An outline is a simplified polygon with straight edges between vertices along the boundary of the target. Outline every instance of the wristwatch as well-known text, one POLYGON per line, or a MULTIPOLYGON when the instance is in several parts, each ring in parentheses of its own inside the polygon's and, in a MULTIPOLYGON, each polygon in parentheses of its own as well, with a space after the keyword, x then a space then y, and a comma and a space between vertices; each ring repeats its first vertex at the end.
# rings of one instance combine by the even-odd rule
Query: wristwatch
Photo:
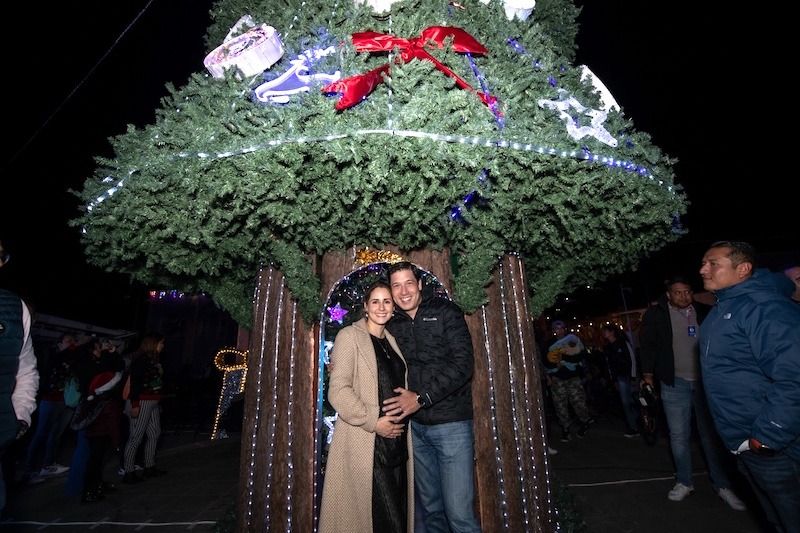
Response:
POLYGON ((416 396, 416 401, 420 406, 424 406, 425 405, 425 401, 424 400, 419 393, 416 396))
POLYGON ((764 445, 754 438, 749 438, 749 447, 751 451, 755 454, 770 457, 774 456, 776 452, 772 449, 764 445))

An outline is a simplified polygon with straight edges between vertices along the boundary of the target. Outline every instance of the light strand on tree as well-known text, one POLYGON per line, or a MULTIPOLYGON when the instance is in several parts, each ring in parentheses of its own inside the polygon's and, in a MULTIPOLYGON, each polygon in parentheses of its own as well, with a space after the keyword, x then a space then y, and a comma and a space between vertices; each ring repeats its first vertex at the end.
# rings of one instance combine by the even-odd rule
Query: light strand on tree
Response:
MULTIPOLYGON (((505 347, 509 380, 509 391, 511 398, 512 422, 519 480, 526 479, 523 463, 528 459, 522 457, 522 451, 520 445, 520 414, 517 409, 517 401, 525 401, 531 394, 524 394, 524 398, 517 398, 518 394, 514 371, 515 367, 512 357, 515 353, 510 344, 512 335, 509 318, 506 306, 508 302, 517 303, 518 298, 513 294, 513 286, 511 291, 506 288, 504 262, 498 261, 498 273, 501 302, 500 306, 503 320, 505 347)), ((527 515, 528 504, 527 487, 525 483, 520 483, 520 495, 524 512, 524 520, 526 525, 531 523, 531 518, 527 515)), ((520 324, 518 319, 516 325, 516 333, 518 337, 518 344, 524 348, 525 345, 522 335, 524 325, 520 324)), ((525 426, 526 433, 532 434, 529 410, 525 414, 525 419, 528 423, 525 426)), ((535 457, 534 450, 526 450, 526 457, 535 457)), ((523 351, 521 359, 523 367, 527 362, 523 351)), ((515 309, 515 316, 519 317, 519 309, 515 309)), ((520 386, 524 386, 524 380, 521 380, 520 386)), ((534 471, 533 479, 538 478, 534 471)), ((523 372, 523 376, 527 374, 523 372)))
MULTIPOLYGON (((249 463, 246 484, 247 488, 245 506, 245 515, 243 519, 249 528, 252 524, 253 517, 254 479, 256 455, 257 436, 261 421, 261 410, 263 379, 265 374, 264 363, 265 350, 262 345, 258 350, 260 356, 255 366, 256 374, 252 381, 256 384, 255 401, 255 411, 253 415, 253 421, 250 426, 252 429, 250 438, 249 463)), ((260 339, 266 338, 264 330, 267 326, 266 316, 257 317, 261 325, 260 339)), ((268 270, 269 278, 266 294, 271 295, 270 287, 273 279, 271 265, 268 270)), ((257 284, 254 295, 255 301, 261 301, 261 285, 257 284)), ((267 470, 271 471, 274 461, 274 453, 270 453, 267 457, 268 461, 267 470)), ((270 307, 269 295, 265 300, 262 312, 266 315, 270 307)), ((270 443, 274 443, 275 433, 273 424, 270 435, 270 443)))
MULTIPOLYGON (((640 166, 632 162, 598 154, 589 153, 583 150, 568 150, 544 147, 535 144, 503 139, 489 139, 480 137, 439 134, 410 130, 376 129, 361 129, 350 133, 332 134, 321 136, 274 139, 251 147, 211 154, 206 152, 181 152, 174 156, 180 158, 221 159, 244 155, 269 148, 291 144, 313 143, 376 135, 384 135, 413 138, 421 138, 439 142, 456 143, 475 146, 494 147, 538 153, 542 155, 581 160, 636 173, 657 185, 663 187, 672 194, 676 193, 674 186, 656 178, 646 167, 640 166)), ((121 180, 117 185, 96 198, 88 207, 89 210, 114 194, 122 185, 121 180)), ((133 174, 136 170, 131 170, 128 174, 133 174)), ((106 179, 113 180, 109 175, 106 179)))
MULTIPOLYGON (((286 498, 287 512, 286 533, 292 533, 293 509, 294 465, 294 456, 293 452, 294 440, 294 404, 296 375, 296 371, 295 373, 298 348, 296 343, 297 337, 298 311, 297 300, 293 298, 291 306, 291 325, 292 323, 289 372, 289 402, 287 406, 288 411, 287 420, 287 475, 286 498)), ((316 432, 319 432, 319 422, 316 427, 316 432)), ((275 337, 280 339, 280 334, 275 337)))
MULTIPOLYGON (((262 352, 272 355, 272 364, 270 376, 272 384, 271 404, 270 408, 271 416, 268 424, 270 437, 267 470, 267 474, 264 485, 266 514, 265 515, 265 524, 271 524, 270 510, 271 506, 271 492, 268 487, 272 487, 276 461, 275 450, 279 401, 279 389, 277 385, 278 375, 278 345, 263 347, 262 352)), ((285 285, 282 281, 277 296, 278 301, 277 305, 278 309, 277 317, 274 323, 270 323, 270 327, 276 327, 274 337, 276 344, 282 337, 282 330, 281 325, 284 312, 284 299, 285 285)), ((270 276, 270 286, 273 282, 274 276, 270 276)), ((268 338, 267 334, 262 334, 261 338, 268 338)), ((295 339, 291 339, 292 345, 295 339)), ((269 294, 273 294, 272 289, 269 294)), ((269 270, 272 271, 272 265, 269 270)))
MULTIPOLYGON (((490 94, 485 78, 480 71, 471 53, 466 53, 465 55, 475 75, 479 82, 481 89, 484 94, 490 94)), ((493 114, 499 131, 502 131, 504 126, 503 116, 498 109, 498 104, 496 100, 489 102, 489 107, 493 114)))
POLYGON ((507 498, 505 486, 505 472, 503 467, 502 454, 500 447, 499 436, 499 428, 497 422, 497 405, 496 390, 494 374, 495 363, 493 361, 493 352, 489 343, 489 330, 485 308, 484 306, 478 311, 478 315, 482 329, 482 336, 484 340, 484 349, 487 360, 487 374, 489 390, 489 400, 491 416, 491 431, 495 454, 494 461, 498 479, 499 499, 500 497, 499 506, 503 515, 504 530, 508 531, 509 527, 508 520, 507 498))

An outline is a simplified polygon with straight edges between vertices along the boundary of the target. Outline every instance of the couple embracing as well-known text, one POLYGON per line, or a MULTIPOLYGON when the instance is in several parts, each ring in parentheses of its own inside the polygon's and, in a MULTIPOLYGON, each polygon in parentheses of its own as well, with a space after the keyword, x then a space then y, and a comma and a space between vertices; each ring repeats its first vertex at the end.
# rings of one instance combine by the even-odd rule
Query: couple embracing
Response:
POLYGON ((426 532, 481 532, 474 508, 474 460, 471 383, 473 368, 473 346, 463 311, 451 300, 435 295, 432 287, 423 288, 421 273, 412 263, 403 261, 389 265, 386 281, 378 281, 366 288, 362 318, 338 332, 332 351, 328 399, 338 415, 328 457, 320 514, 319 533, 350 532, 413 533, 416 492, 426 532))

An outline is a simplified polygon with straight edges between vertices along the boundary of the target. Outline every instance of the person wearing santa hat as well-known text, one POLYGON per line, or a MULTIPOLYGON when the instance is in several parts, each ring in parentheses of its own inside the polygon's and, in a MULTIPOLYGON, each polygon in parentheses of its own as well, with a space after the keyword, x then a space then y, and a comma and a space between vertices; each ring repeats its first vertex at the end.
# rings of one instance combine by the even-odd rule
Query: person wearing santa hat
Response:
MULTIPOLYGON (((82 399, 76 411, 76 417, 83 415, 82 429, 88 443, 88 454, 83 475, 82 503, 92 503, 102 500, 107 493, 113 492, 116 488, 113 484, 104 481, 102 475, 106 455, 110 450, 118 453, 122 444, 121 425, 122 414, 121 385, 124 362, 112 342, 94 341, 94 347, 89 358, 79 367, 78 372, 81 383, 82 399)), ((78 420, 73 419, 73 427, 78 420)))

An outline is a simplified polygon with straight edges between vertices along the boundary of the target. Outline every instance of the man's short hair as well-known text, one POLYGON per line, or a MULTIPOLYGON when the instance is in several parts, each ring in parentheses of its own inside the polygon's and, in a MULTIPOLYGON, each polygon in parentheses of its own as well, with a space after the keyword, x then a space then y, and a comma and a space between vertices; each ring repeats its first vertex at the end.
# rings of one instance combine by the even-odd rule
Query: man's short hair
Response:
POLYGON ((734 267, 735 267, 744 262, 749 262, 754 270, 758 267, 756 249, 749 243, 742 241, 717 241, 711 244, 710 248, 715 248, 726 247, 730 249, 726 256, 730 259, 734 267))
POLYGON ((404 270, 411 270, 413 274, 418 281, 421 279, 421 274, 417 268, 414 264, 408 261, 400 261, 390 265, 387 270, 387 278, 390 282, 392 275, 396 272, 404 270))
POLYGON ((551 327, 552 329, 561 328, 566 328, 566 326, 565 322, 560 320, 556 320, 551 323, 551 327))
POLYGON ((689 286, 691 289, 692 285, 691 282, 685 277, 680 275, 676 275, 665 281, 665 289, 668 291, 676 284, 680 283, 689 286))

